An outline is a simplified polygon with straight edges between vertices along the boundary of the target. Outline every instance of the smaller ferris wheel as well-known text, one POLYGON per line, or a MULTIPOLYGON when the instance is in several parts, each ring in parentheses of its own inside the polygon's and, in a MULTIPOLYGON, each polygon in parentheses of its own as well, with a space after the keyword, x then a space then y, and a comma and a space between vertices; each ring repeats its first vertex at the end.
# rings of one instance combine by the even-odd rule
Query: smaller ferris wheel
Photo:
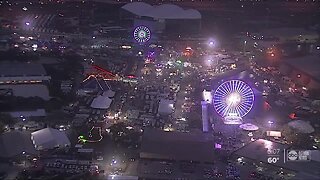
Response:
POLYGON ((139 26, 138 26, 134 29, 133 36, 136 42, 140 43, 144 43, 148 42, 151 38, 151 33, 150 29, 147 26, 141 25, 139 26))

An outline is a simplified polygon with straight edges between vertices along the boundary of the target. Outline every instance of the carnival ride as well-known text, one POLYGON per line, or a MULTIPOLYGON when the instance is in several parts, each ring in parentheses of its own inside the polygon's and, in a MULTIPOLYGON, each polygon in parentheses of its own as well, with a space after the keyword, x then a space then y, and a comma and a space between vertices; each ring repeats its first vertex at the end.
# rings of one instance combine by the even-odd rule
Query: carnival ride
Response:
POLYGON ((99 79, 103 79, 105 81, 119 81, 129 83, 137 83, 137 80, 135 76, 131 75, 129 75, 125 77, 121 76, 117 74, 113 74, 113 73, 97 65, 91 65, 90 71, 86 73, 87 77, 87 78, 82 81, 84 82, 90 79, 91 78, 99 79))
POLYGON ((93 143, 100 142, 103 138, 102 132, 102 128, 101 127, 97 127, 93 126, 90 130, 89 133, 89 137, 90 139, 84 138, 86 137, 82 135, 78 136, 78 142, 85 143, 93 143), (92 132, 95 130, 97 129, 99 134, 99 139, 94 140, 90 140, 92 138, 93 138, 92 132))
POLYGON ((216 111, 219 115, 225 119, 225 124, 241 124, 242 118, 250 112, 253 106, 254 102, 254 94, 252 89, 244 82, 240 80, 230 80, 225 82, 218 86, 214 93, 213 100, 213 104, 216 111))
POLYGON ((151 33, 150 29, 147 26, 141 25, 139 26, 138 26, 134 29, 133 34, 134 40, 139 43, 144 43, 148 42, 151 38, 151 33))

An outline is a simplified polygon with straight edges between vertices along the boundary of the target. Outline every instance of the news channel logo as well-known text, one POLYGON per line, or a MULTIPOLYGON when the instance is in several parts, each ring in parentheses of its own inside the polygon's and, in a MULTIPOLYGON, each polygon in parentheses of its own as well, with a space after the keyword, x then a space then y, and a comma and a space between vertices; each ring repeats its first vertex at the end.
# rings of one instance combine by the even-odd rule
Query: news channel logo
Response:
POLYGON ((311 152, 308 150, 288 150, 287 153, 287 161, 310 161, 311 159, 311 152))

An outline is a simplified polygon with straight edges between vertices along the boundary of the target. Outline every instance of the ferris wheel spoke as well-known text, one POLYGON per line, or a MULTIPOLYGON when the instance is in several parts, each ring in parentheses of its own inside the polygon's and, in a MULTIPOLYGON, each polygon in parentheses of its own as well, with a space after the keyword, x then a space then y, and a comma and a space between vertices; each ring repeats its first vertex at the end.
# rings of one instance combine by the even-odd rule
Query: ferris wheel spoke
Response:
POLYGON ((253 95, 253 92, 249 89, 246 90, 241 93, 244 95, 248 94, 253 95))
POLYGON ((241 85, 242 84, 238 82, 240 81, 236 81, 236 88, 235 88, 238 93, 241 94, 238 92, 242 89, 240 89, 241 85))
POLYGON ((221 108, 217 108, 215 109, 219 112, 223 111, 224 107, 219 107, 221 108))
POLYGON ((246 94, 249 90, 250 92, 250 87, 247 86, 243 84, 242 88, 240 90, 240 94, 246 94))
POLYGON ((249 100, 254 99, 253 96, 253 94, 248 94, 241 96, 244 98, 242 99, 249 100))
POLYGON ((250 97, 251 96, 252 98, 253 94, 253 93, 249 91, 242 93, 242 96, 248 97, 246 96, 250 97))
POLYGON ((222 87, 218 90, 221 90, 217 92, 221 92, 225 97, 228 93, 229 94, 230 91, 227 86, 220 86, 222 87))
POLYGON ((252 104, 250 100, 250 102, 248 101, 246 102, 241 103, 245 106, 249 106, 249 108, 251 104, 252 104))
POLYGON ((216 107, 216 111, 220 112, 224 110, 222 109, 225 109, 225 106, 218 106, 220 107, 216 107))
POLYGON ((248 109, 243 105, 242 105, 238 107, 240 108, 238 109, 240 109, 242 114, 241 113, 241 117, 242 117, 246 114, 248 109))

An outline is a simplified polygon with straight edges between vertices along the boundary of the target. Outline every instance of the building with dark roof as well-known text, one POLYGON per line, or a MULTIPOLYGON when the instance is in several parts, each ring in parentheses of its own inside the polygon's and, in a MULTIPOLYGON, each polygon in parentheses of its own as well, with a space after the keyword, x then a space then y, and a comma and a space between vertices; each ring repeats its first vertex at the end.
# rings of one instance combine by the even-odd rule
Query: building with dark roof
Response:
POLYGON ((167 132, 159 130, 153 129, 146 129, 143 135, 140 156, 140 158, 144 159, 163 160, 186 161, 190 161, 206 163, 212 163, 216 159, 214 155, 214 143, 211 136, 211 139, 209 134, 204 134, 201 132, 193 133, 171 132, 167 132))
POLYGON ((133 2, 125 5, 120 9, 122 9, 121 13, 122 19, 127 19, 132 20, 134 26, 141 25, 145 25, 149 26, 153 32, 163 32, 171 34, 175 33, 176 34, 190 33, 199 32, 201 27, 201 22, 202 16, 198 10, 192 9, 184 9, 176 5, 172 4, 151 5, 143 2, 133 2))
POLYGON ((23 154, 28 155, 36 155, 39 153, 38 152, 34 147, 31 140, 31 135, 29 132, 23 131, 10 131, 12 132, 7 132, 1 135, 0 138, 0 158, 5 159, 17 158, 22 157, 23 154))
POLYGON ((14 96, 29 97, 40 97, 46 100, 50 99, 48 90, 46 84, 52 77, 48 76, 44 68, 41 64, 33 63, 28 63, 8 62, 4 62, 0 64, 0 89, 4 90, 5 89, 10 90, 14 96))
POLYGON ((151 17, 149 18, 160 19, 165 19, 163 20, 170 19, 201 19, 201 15, 199 11, 192 9, 188 9, 186 10, 176 5, 172 4, 165 4, 153 6, 143 2, 132 2, 134 3, 129 3, 123 6, 122 9, 124 9, 138 16, 151 17))
POLYGON ((303 85, 307 88, 310 89, 320 89, 320 70, 319 72, 320 66, 320 58, 317 54, 312 56, 308 56, 296 58, 285 59, 281 65, 280 67, 280 71, 284 74, 290 77, 293 81, 303 85))
POLYGON ((14 80, 20 77, 20 78, 25 77, 25 78, 30 77, 39 77, 46 76, 46 72, 42 65, 41 64, 33 63, 28 63, 8 62, 3 62, 5 63, 0 63, 0 75, 1 79, 4 79, 5 77, 10 78, 10 77, 14 80))

